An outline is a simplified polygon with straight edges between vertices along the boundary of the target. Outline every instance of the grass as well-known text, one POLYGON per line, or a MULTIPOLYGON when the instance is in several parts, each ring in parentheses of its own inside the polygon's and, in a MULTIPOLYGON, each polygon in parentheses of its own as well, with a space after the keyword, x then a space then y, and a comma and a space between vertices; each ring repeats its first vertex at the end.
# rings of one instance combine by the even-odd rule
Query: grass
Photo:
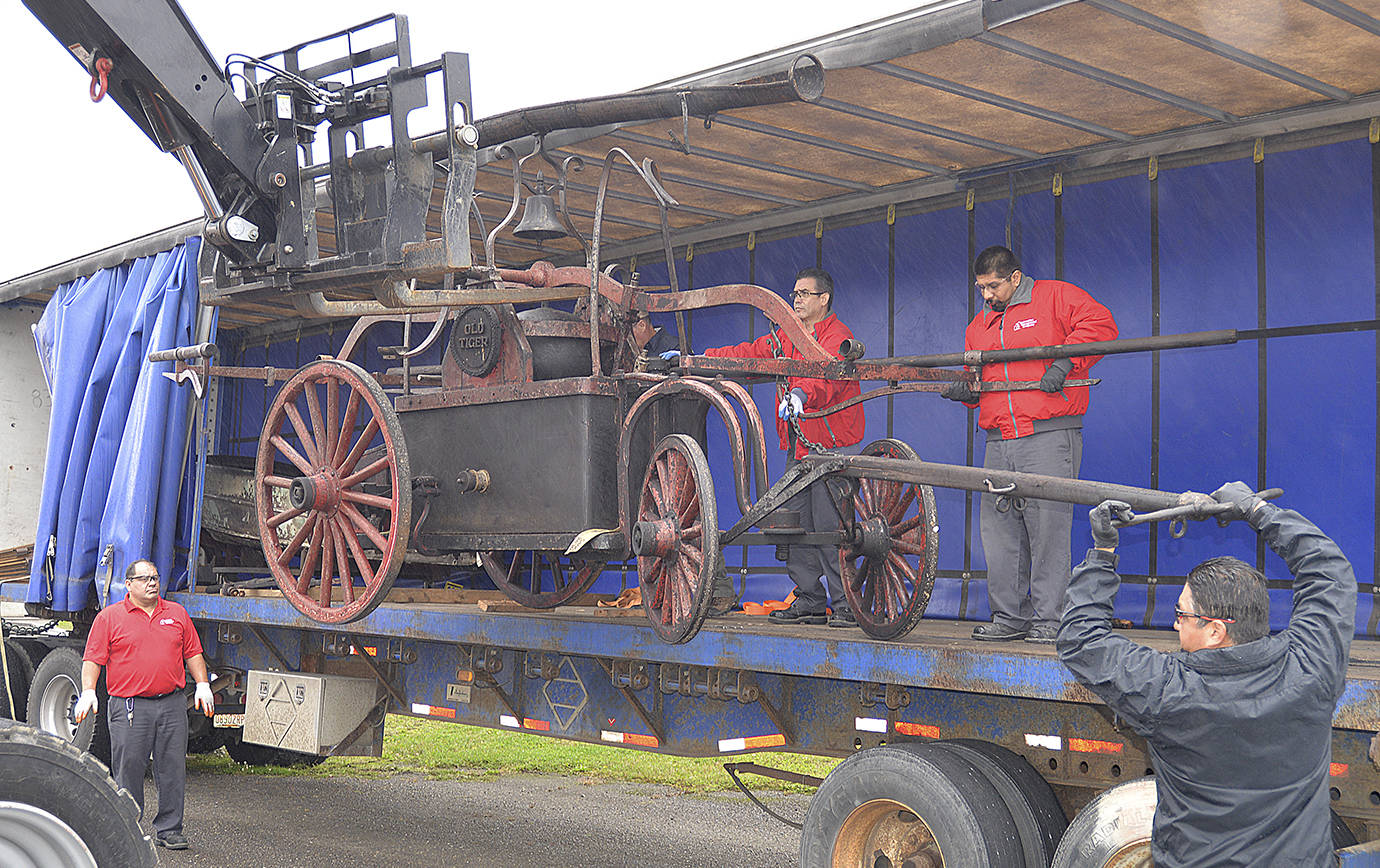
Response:
MULTIPOLYGON (((776 752, 702 758, 673 757, 649 752, 581 743, 523 733, 488 729, 390 714, 386 722, 383 757, 330 757, 317 766, 290 768, 241 766, 222 752, 188 758, 188 768, 205 772, 324 777, 348 776, 373 778, 412 774, 434 779, 486 779, 508 774, 564 775, 592 782, 631 782, 661 784, 689 794, 735 789, 723 767, 724 761, 748 761, 822 778, 838 763, 836 759, 776 752)), ((750 775, 747 779, 751 788, 808 793, 809 787, 750 775)))

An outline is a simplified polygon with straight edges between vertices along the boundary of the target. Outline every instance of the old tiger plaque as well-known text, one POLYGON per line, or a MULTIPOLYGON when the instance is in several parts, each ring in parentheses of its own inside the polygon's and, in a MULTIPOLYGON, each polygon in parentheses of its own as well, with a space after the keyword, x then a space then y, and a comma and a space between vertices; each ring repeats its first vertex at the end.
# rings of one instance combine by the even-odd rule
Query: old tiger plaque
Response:
POLYGON ((451 352, 461 371, 473 377, 486 377, 495 367, 499 359, 501 340, 501 325, 497 314, 490 306, 471 306, 464 309, 457 317, 452 330, 450 345, 451 352))

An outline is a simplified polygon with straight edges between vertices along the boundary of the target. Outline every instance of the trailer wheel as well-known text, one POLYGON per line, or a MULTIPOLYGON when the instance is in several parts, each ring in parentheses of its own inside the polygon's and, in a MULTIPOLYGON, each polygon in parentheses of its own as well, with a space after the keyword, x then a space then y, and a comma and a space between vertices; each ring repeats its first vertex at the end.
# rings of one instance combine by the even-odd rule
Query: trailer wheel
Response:
POLYGON ((326 757, 313 754, 309 754, 245 742, 237 737, 230 737, 225 742, 226 752, 234 762, 250 766, 269 766, 286 767, 319 765, 326 757))
POLYGON ((558 551, 494 551, 480 553, 480 562, 497 588, 510 598, 530 608, 546 609, 564 605, 586 592, 602 573, 607 559, 581 560, 571 558, 558 551))
POLYGON ((846 759, 829 774, 812 799, 803 824, 800 862, 803 867, 912 865, 918 868, 1006 868, 1023 864, 1018 829, 997 791, 972 762, 945 746, 930 743, 871 748, 846 759))
POLYGON ((324 359, 306 365, 286 382, 269 408, 259 442, 255 468, 255 490, 259 532, 266 563, 282 592, 298 610, 317 622, 339 624, 363 618, 384 600, 401 566, 411 531, 412 481, 401 425, 388 397, 373 377, 356 365, 340 360, 324 359), (290 478, 275 472, 279 461, 291 464, 300 475, 290 478))
POLYGON ((7 865, 36 865, 66 868, 105 866, 153 866, 158 863, 152 840, 140 831, 137 805, 127 792, 117 788, 103 764, 68 742, 26 725, 0 724, 0 863, 7 865))
POLYGON ((104 764, 110 761, 110 736, 105 711, 109 698, 106 692, 103 673, 97 685, 98 709, 79 724, 73 721, 72 712, 80 693, 82 656, 72 648, 56 648, 49 652, 38 665, 29 694, 27 713, 27 723, 91 753, 104 764))
POLYGON ((1026 865, 1030 868, 1049 865, 1068 824, 1063 811, 1052 789, 1025 758, 997 744, 974 739, 957 739, 941 743, 965 756, 985 774, 1003 797, 1020 832, 1026 865))
POLYGON ((8 682, 0 678, 0 718, 22 721, 26 719, 28 698, 34 675, 34 666, 27 652, 15 641, 6 639, 4 645, 9 674, 8 682), (11 707, 11 699, 13 703, 13 714, 11 707))
POLYGON ((716 569, 719 563, 719 544, 717 512, 712 479, 704 453, 697 442, 685 434, 671 434, 662 439, 653 452, 642 486, 632 537, 642 591, 642 605, 659 637, 668 644, 685 643, 698 632, 710 608, 716 569))
MULTIPOLYGON (((859 626, 871 637, 889 640, 910 632, 922 617, 934 586, 938 551, 938 519, 932 486, 862 477, 854 482, 841 508, 849 541, 839 549, 842 585, 859 626)), ((860 451, 862 455, 918 461, 918 455, 907 443, 889 438, 873 442, 860 451)))

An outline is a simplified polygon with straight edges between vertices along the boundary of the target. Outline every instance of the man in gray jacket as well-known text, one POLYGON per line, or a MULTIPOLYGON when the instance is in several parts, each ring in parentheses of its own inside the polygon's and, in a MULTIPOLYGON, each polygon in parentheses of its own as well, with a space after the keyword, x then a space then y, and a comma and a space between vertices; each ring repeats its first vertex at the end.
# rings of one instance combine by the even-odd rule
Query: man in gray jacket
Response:
POLYGON ((1152 837, 1152 855, 1157 868, 1181 866, 1332 865, 1328 781, 1333 711, 1343 689, 1356 603, 1356 583, 1351 566, 1334 542, 1298 513, 1263 502, 1244 483, 1232 482, 1213 492, 1217 501, 1234 506, 1225 519, 1245 519, 1285 561, 1293 579, 1293 608, 1288 629, 1272 636, 1268 632, 1269 602, 1263 576, 1242 561, 1227 557, 1212 558, 1192 569, 1177 603, 1175 624, 1182 651, 1166 655, 1113 634, 1109 621, 1118 584, 1115 517, 1130 512, 1125 503, 1106 501, 1090 512, 1094 546, 1072 576, 1057 640, 1059 659, 1147 742, 1159 792, 1152 837))

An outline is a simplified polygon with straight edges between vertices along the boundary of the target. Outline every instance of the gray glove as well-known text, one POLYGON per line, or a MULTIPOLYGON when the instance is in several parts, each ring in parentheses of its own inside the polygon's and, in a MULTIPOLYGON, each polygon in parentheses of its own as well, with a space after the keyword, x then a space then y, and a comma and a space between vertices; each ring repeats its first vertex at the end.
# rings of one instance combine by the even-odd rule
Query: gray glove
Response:
POLYGON ((1224 526, 1233 520, 1245 519, 1252 527, 1256 527, 1256 521, 1261 514, 1260 507, 1265 503, 1251 488, 1241 481, 1234 481, 1225 484, 1212 493, 1212 497, 1219 503, 1233 505, 1233 509, 1217 515, 1218 524, 1224 526))
POLYGON ((1130 505, 1124 502, 1107 499, 1089 512, 1089 518, 1094 546, 1098 548, 1116 548, 1119 542, 1119 532, 1113 520, 1127 521, 1133 513, 1130 505))
POLYGON ((979 395, 967 381, 956 381, 947 385, 940 393, 943 398, 965 403, 978 403, 979 395))
POLYGON ((1069 357, 1053 360, 1039 381, 1039 387, 1043 392, 1053 393, 1061 391, 1068 374, 1073 369, 1073 361, 1069 357))

